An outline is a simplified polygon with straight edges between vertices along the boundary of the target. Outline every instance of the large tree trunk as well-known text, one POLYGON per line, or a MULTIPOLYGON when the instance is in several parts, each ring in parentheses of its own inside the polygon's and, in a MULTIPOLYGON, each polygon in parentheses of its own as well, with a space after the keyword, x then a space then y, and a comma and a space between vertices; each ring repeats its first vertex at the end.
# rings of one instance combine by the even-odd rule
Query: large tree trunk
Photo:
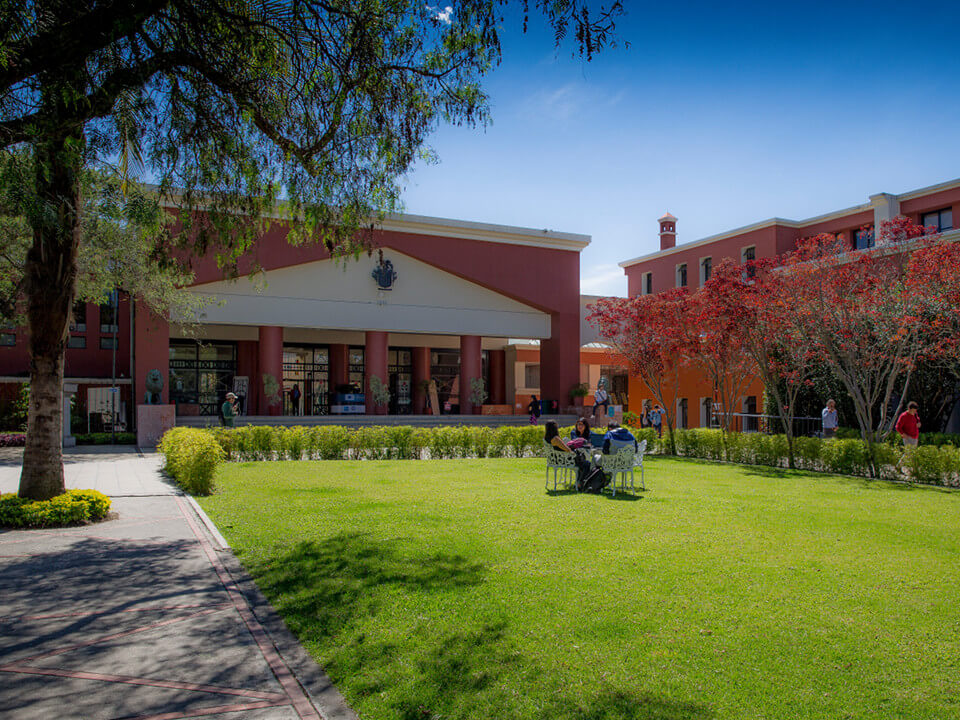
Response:
MULTIPOLYGON (((80 124, 56 138, 41 132, 35 148, 37 205, 30 219, 33 230, 33 244, 28 254, 26 265, 27 314, 30 337, 30 397, 27 433, 19 491, 19 496, 39 500, 46 500, 65 491, 62 457, 62 448, 64 352, 69 319, 75 291, 80 230, 80 174, 83 166, 84 138, 80 124)), ((63 108, 62 104, 72 91, 62 76, 44 88, 45 106, 55 118, 63 108)))

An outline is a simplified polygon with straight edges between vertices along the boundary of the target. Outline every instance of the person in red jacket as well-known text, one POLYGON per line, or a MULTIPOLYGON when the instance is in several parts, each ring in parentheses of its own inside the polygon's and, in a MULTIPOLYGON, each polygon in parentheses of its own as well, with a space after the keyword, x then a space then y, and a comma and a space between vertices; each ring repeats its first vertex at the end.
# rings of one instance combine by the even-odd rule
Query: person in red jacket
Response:
POLYGON ((907 410, 900 415, 895 426, 896 431, 901 435, 905 446, 911 446, 915 447, 918 445, 920 424, 917 416, 919 407, 916 402, 912 401, 908 403, 907 410))

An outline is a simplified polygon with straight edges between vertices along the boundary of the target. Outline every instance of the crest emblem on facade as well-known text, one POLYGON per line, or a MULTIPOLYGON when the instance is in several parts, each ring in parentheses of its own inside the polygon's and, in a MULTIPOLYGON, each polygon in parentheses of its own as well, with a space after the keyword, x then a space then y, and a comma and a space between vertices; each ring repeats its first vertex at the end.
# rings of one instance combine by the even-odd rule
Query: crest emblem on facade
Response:
POLYGON ((371 274, 377 285, 378 290, 383 291, 387 291, 392 290, 393 284, 397 277, 397 274, 391 261, 383 258, 383 253, 379 250, 379 260, 378 264, 373 270, 371 274))

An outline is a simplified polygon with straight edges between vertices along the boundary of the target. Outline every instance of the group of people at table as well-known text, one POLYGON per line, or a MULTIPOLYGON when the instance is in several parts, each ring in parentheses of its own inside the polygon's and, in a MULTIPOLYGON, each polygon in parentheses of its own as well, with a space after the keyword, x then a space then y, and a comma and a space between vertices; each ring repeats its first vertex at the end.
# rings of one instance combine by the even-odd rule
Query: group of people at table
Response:
POLYGON ((569 439, 564 440, 560 435, 557 423, 551 420, 545 424, 544 442, 556 450, 574 454, 574 461, 581 477, 594 468, 602 468, 604 456, 613 455, 626 447, 636 454, 638 450, 638 442, 629 430, 612 421, 607 424, 607 432, 603 436, 602 443, 599 448, 603 452, 591 455, 589 451, 594 447, 594 440, 589 423, 586 419, 580 417, 572 430, 569 439))

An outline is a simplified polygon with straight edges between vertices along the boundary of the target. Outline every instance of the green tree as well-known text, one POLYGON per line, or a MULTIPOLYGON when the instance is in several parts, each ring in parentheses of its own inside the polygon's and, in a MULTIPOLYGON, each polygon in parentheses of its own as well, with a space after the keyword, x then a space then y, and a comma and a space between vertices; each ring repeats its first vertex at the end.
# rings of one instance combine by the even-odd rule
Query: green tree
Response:
MULTIPOLYGON (((398 180, 424 151, 425 137, 440 122, 473 125, 488 120, 487 99, 478 82, 500 59, 498 29, 507 0, 464 0, 441 10, 419 0, 39 0, 29 3, 7 1, 0 5, 0 148, 28 151, 33 169, 32 200, 24 214, 31 234, 21 281, 31 354, 31 405, 19 494, 42 500, 64 491, 59 434, 63 354, 70 310, 76 293, 84 209, 82 193, 84 171, 118 159, 122 177, 136 176, 139 164, 158 181, 160 195, 176 195, 181 231, 157 247, 168 255, 185 248, 198 253, 216 250, 228 268, 264 229, 264 216, 283 198, 292 242, 317 241, 336 252, 354 251, 358 229, 378 213, 395 208, 399 194, 398 180)), ((591 10, 589 0, 523 0, 523 26, 531 9, 550 21, 558 44, 570 36, 585 59, 613 40, 614 21, 622 12, 620 2, 591 10)))

